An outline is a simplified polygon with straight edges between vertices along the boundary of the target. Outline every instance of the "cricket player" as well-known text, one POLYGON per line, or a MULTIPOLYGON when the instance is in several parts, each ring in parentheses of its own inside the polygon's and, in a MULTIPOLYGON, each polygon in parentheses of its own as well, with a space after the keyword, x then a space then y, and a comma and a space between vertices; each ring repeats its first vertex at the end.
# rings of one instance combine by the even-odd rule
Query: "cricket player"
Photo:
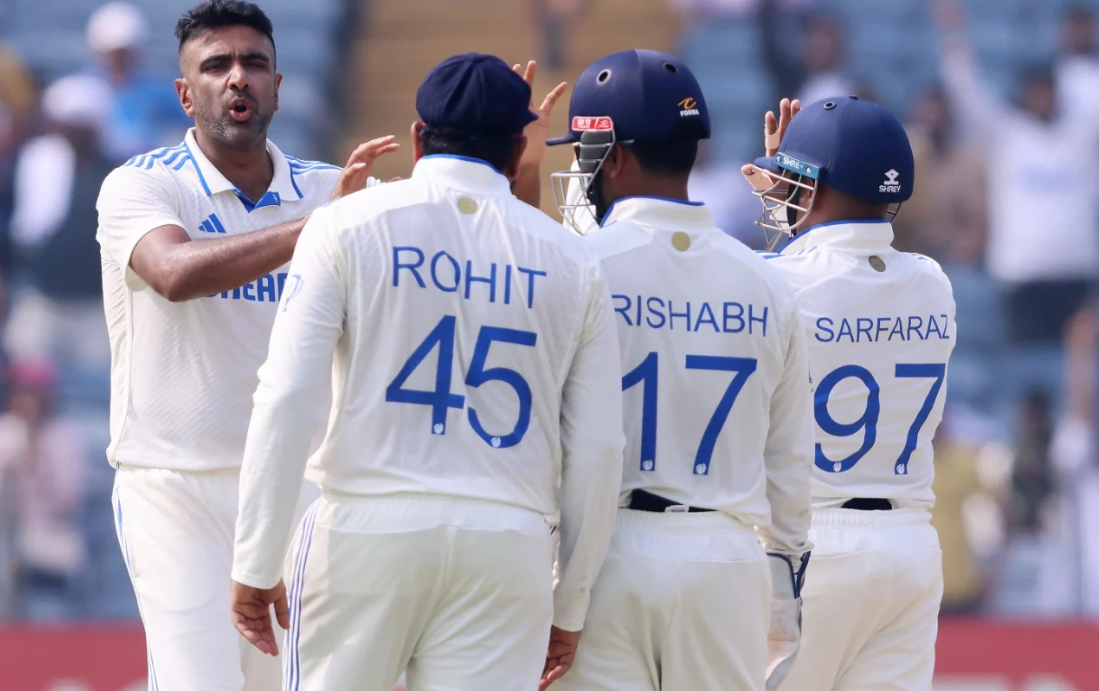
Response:
POLYGON ((853 97, 834 97, 807 106, 790 119, 791 103, 783 101, 780 122, 767 115, 768 155, 743 169, 765 206, 760 224, 786 240, 765 256, 795 289, 806 334, 815 389, 816 442, 813 475, 813 566, 804 591, 805 630, 801 653, 782 688, 786 691, 930 691, 942 582, 938 536, 930 524, 934 462, 931 442, 943 412, 947 366, 955 338, 955 307, 950 282, 934 260, 893 250, 890 219, 913 192, 914 157, 902 124, 882 106, 853 97))
POLYGON ((583 232, 586 215, 601 226, 584 239, 600 259, 611 290, 622 356, 621 382, 627 440, 616 531, 604 567, 593 590, 589 618, 572 667, 556 686, 577 691, 756 691, 775 687, 794 659, 799 629, 798 589, 809 557, 812 410, 807 353, 793 292, 760 256, 716 227, 709 209, 688 199, 687 184, 700 142, 711 134, 707 103, 691 70, 677 58, 652 50, 631 50, 604 57, 587 68, 576 83, 570 103, 570 134, 550 143, 575 143, 577 170, 553 174, 559 200, 566 198, 566 185, 579 186, 581 199, 560 209, 577 232, 583 232))
POLYGON ((529 109, 530 87, 499 58, 466 53, 437 64, 418 88, 413 136, 415 165, 411 178, 349 196, 315 213, 297 245, 255 400, 243 466, 233 574, 234 602, 252 604, 233 613, 238 630, 263 651, 278 652, 268 605, 273 603, 279 625, 288 629, 286 656, 288 689, 388 691, 406 668, 408 689, 532 690, 543 672, 550 630, 576 632, 584 626, 589 596, 613 530, 623 446, 618 344, 613 307, 598 261, 577 236, 510 193, 526 142, 523 129, 537 117, 529 109), (307 512, 283 566, 297 496, 305 474, 324 494, 307 512), (309 432, 322 420, 334 362, 333 409, 321 449, 309 458, 309 432), (553 591, 552 571, 556 529, 560 529, 559 583, 553 591))
POLYGON ((213 0, 189 11, 177 24, 181 77, 176 83, 182 107, 196 122, 180 145, 133 158, 106 178, 98 202, 105 308, 112 352, 111 440, 106 457, 117 470, 113 500, 118 534, 146 631, 150 688, 162 691, 267 691, 279 686, 279 662, 260 655, 238 637, 227 614, 239 474, 257 372, 264 359, 279 297, 286 285, 287 265, 306 216, 333 197, 364 187, 373 157, 397 147, 389 137, 358 148, 345 169, 285 156, 265 135, 277 107, 279 82, 270 20, 252 3, 213 0))

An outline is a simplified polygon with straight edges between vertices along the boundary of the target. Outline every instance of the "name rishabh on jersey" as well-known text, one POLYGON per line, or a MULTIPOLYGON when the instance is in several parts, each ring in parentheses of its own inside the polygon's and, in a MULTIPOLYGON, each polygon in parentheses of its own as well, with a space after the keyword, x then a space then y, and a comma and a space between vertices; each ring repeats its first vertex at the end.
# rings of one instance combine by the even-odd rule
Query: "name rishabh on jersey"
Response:
POLYGON ((259 200, 248 200, 202 153, 191 130, 180 145, 134 157, 106 177, 97 203, 105 304, 112 353, 111 441, 106 453, 110 463, 187 470, 231 468, 240 466, 259 368, 265 359, 278 303, 288 279, 284 266, 244 286, 207 297, 171 303, 146 284, 129 265, 134 246, 149 231, 168 224, 183 227, 193 240, 244 234, 302 218, 327 202, 340 172, 338 167, 286 156, 270 141, 266 144, 275 172, 270 188, 259 200))
POLYGON ((794 294, 782 278, 748 247, 719 230, 704 205, 639 197, 619 200, 607 211, 601 228, 584 237, 600 259, 611 289, 622 354, 626 447, 621 500, 633 490, 643 489, 681 504, 720 510, 750 525, 769 526, 763 533, 769 547, 792 553, 802 552, 808 523, 808 473, 812 442, 808 364, 794 294))
POLYGON ((815 392, 816 443, 813 484, 814 506, 834 506, 849 498, 886 498, 906 507, 929 508, 935 503, 931 486, 934 475, 932 439, 943 415, 947 366, 955 341, 955 303, 950 282, 937 263, 924 256, 900 252, 892 248, 893 232, 889 222, 825 223, 802 231, 779 252, 762 255, 794 286, 806 333, 815 392))

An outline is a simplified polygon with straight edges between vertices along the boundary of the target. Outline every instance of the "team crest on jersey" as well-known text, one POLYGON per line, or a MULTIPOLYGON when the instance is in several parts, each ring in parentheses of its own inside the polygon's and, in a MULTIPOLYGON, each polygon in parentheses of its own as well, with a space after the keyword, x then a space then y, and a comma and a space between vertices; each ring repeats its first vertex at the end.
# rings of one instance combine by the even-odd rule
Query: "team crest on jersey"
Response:
POLYGON ((901 189, 901 185, 899 181, 899 175, 898 171, 891 169, 885 173, 885 180, 879 187, 879 191, 883 193, 899 193, 901 189))
POLYGON ((681 108, 680 117, 697 116, 701 114, 697 107, 698 104, 696 99, 692 97, 687 97, 679 102, 677 105, 681 108))

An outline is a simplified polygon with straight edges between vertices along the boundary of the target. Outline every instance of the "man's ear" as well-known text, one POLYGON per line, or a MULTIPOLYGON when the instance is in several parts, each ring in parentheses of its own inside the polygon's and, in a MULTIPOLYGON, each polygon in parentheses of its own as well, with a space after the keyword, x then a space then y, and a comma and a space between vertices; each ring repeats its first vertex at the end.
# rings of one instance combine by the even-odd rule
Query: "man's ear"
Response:
POLYGON ((190 117, 194 117, 194 106, 190 86, 186 80, 182 77, 174 80, 174 84, 182 107, 186 115, 190 117))
POLYGON ((626 157, 628 156, 622 144, 614 144, 603 163, 601 168, 601 172, 611 178, 616 178, 621 175, 627 163, 626 157))
POLYGON ((274 85, 274 96, 275 112, 279 111, 279 90, 283 76, 282 74, 276 72, 275 76, 274 85))
POLYGON ((414 164, 424 155, 420 139, 420 134, 426 125, 422 121, 417 121, 412 124, 410 133, 412 141, 413 159, 414 164))
POLYGON ((509 181, 515 181, 519 176, 520 166, 522 157, 528 145, 528 138, 524 135, 515 136, 516 143, 513 152, 506 169, 502 171, 509 181))

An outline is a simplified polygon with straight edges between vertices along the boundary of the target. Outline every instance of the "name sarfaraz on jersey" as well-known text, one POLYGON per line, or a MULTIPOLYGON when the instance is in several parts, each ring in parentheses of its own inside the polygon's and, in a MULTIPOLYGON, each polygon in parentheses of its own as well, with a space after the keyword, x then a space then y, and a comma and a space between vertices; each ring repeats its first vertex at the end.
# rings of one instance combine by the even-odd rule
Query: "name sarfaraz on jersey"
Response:
POLYGON ((823 343, 872 343, 886 341, 924 341, 932 339, 949 340, 951 337, 948 331, 950 320, 946 314, 924 316, 920 315, 846 318, 834 319, 830 317, 821 317, 816 320, 816 330, 814 335, 817 341, 823 343))
POLYGON ((473 298, 486 299, 491 303, 524 302, 529 310, 533 307, 537 278, 548 276, 546 271, 493 262, 475 266, 471 259, 462 261, 444 250, 426 251, 416 246, 394 246, 392 252, 392 286, 396 288, 415 284, 422 289, 427 289, 429 284, 441 292, 458 293, 468 300, 473 298))
POLYGON ((712 304, 706 301, 675 300, 651 296, 616 294, 612 296, 615 311, 624 321, 627 326, 646 326, 653 329, 681 330, 688 332, 744 333, 766 337, 769 307, 730 301, 712 304))

